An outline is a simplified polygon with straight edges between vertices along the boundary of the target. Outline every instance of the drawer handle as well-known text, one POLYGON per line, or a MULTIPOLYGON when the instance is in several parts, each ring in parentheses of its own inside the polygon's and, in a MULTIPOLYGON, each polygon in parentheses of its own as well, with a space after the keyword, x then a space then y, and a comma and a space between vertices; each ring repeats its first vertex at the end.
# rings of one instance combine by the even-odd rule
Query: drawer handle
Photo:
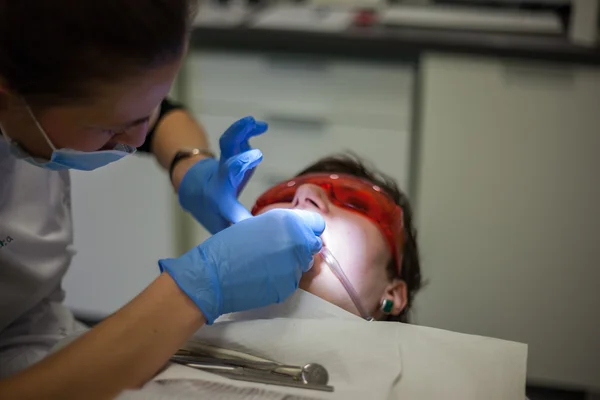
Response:
POLYGON ((507 84, 532 86, 545 85, 550 85, 550 87, 572 87, 575 83, 575 70, 572 66, 534 63, 534 62, 528 64, 520 63, 504 62, 504 70, 505 80, 507 84))
POLYGON ((293 57, 267 57, 266 62, 267 68, 277 71, 287 72, 288 71, 298 72, 299 71, 324 73, 328 71, 330 63, 323 59, 314 58, 314 59, 302 57, 295 58, 293 57))
POLYGON ((272 115, 265 117, 265 121, 269 124, 269 129, 276 129, 284 131, 288 130, 301 131, 311 134, 323 134, 328 121, 324 118, 299 116, 281 115, 272 115))

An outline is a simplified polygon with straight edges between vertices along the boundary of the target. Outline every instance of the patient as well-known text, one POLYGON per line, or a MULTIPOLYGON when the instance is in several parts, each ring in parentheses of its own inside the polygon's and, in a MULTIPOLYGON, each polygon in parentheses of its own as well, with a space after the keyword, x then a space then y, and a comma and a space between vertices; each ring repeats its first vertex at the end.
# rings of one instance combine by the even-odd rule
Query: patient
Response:
POLYGON ((361 315, 359 309, 360 305, 374 319, 407 322, 411 306, 415 295, 421 287, 421 277, 416 234, 412 221, 412 212, 408 200, 390 177, 368 166, 359 158, 353 155, 339 155, 321 159, 301 172, 296 177, 272 187, 258 198, 252 212, 256 215, 275 208, 295 208, 318 212, 324 217, 327 227, 322 237, 324 245, 336 258, 358 296, 360 304, 355 304, 342 284, 323 261, 322 257, 318 256, 312 269, 303 275, 299 287, 356 315, 361 315))
MULTIPOLYGON (((275 311, 288 310, 274 305, 275 312, 266 318, 233 319, 202 328, 191 340, 246 352, 262 357, 290 363, 319 362, 329 370, 335 398, 400 398, 437 399, 443 394, 450 398, 470 399, 489 398, 520 398, 525 385, 526 351, 522 345, 423 327, 395 324, 365 324, 352 318, 344 320, 328 317, 303 319, 275 311)), ((269 189, 258 198, 252 212, 257 215, 273 208, 298 208, 319 212, 328 224, 323 236, 324 244, 339 262, 363 305, 375 319, 407 322, 413 298, 421 287, 420 265, 411 209, 406 197, 390 178, 365 165, 358 157, 342 155, 322 159, 307 168, 294 178, 269 189), (380 307, 385 300, 392 301, 385 311, 380 307)), ((140 390, 126 391, 119 399, 189 399, 225 397, 230 398, 292 398, 279 386, 259 386, 245 382, 230 381, 215 375, 170 364, 153 382, 149 382, 140 390)), ((315 265, 301 280, 300 288, 359 316, 357 308, 340 282, 318 256, 315 265)), ((318 397, 318 392, 307 391, 302 398, 318 397)))

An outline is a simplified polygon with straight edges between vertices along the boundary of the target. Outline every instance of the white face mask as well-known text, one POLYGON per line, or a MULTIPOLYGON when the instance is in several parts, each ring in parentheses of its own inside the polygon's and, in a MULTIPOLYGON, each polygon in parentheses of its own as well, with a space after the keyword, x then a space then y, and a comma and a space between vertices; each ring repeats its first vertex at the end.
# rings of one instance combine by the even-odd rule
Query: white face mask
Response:
POLYGON ((35 123, 39 131, 53 151, 50 160, 46 160, 33 157, 15 141, 8 137, 5 129, 0 124, 0 129, 3 135, 10 144, 11 153, 16 157, 38 167, 50 170, 59 170, 72 169, 86 171, 90 171, 105 166, 126 156, 135 153, 136 148, 125 144, 117 144, 112 150, 106 150, 87 152, 71 149, 57 149, 50 140, 46 133, 29 107, 27 105, 27 110, 35 123))

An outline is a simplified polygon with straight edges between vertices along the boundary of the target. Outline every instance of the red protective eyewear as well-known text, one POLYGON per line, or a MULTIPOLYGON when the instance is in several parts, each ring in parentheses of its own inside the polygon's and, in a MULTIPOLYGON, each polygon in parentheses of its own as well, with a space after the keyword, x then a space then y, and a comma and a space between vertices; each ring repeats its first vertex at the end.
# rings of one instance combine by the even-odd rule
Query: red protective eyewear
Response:
POLYGON ((258 198, 252 210, 252 214, 255 215, 267 206, 278 203, 292 203, 297 189, 304 184, 311 184, 316 185, 324 189, 332 203, 339 207, 361 214, 375 223, 379 228, 385 238, 400 274, 402 259, 402 252, 404 240, 403 225, 403 213, 401 208, 378 186, 366 180, 351 175, 330 173, 310 173, 282 182, 269 189, 258 198))

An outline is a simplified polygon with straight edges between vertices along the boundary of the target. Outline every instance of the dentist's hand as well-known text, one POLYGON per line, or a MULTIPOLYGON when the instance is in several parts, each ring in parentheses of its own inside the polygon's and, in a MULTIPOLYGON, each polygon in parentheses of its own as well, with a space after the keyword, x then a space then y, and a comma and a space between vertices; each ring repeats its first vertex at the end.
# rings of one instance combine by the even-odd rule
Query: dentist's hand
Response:
POLYGON ((231 125, 220 138, 220 160, 210 159, 203 159, 191 167, 185 174, 179 186, 178 195, 181 206, 188 211, 212 234, 216 233, 227 227, 232 223, 236 223, 250 217, 250 212, 238 201, 237 197, 245 185, 252 171, 262 161, 262 153, 257 149, 252 150, 248 142, 249 138, 262 134, 267 130, 267 123, 260 121, 255 121, 253 117, 246 117, 231 125))
POLYGON ((320 237, 325 228, 325 222, 319 214, 300 210, 288 210, 276 209, 259 216, 249 218, 218 233, 179 258, 158 261, 161 271, 166 271, 201 310, 209 325, 222 314, 258 308, 283 301, 297 289, 302 274, 312 267, 313 255, 320 251, 322 244, 320 237))

